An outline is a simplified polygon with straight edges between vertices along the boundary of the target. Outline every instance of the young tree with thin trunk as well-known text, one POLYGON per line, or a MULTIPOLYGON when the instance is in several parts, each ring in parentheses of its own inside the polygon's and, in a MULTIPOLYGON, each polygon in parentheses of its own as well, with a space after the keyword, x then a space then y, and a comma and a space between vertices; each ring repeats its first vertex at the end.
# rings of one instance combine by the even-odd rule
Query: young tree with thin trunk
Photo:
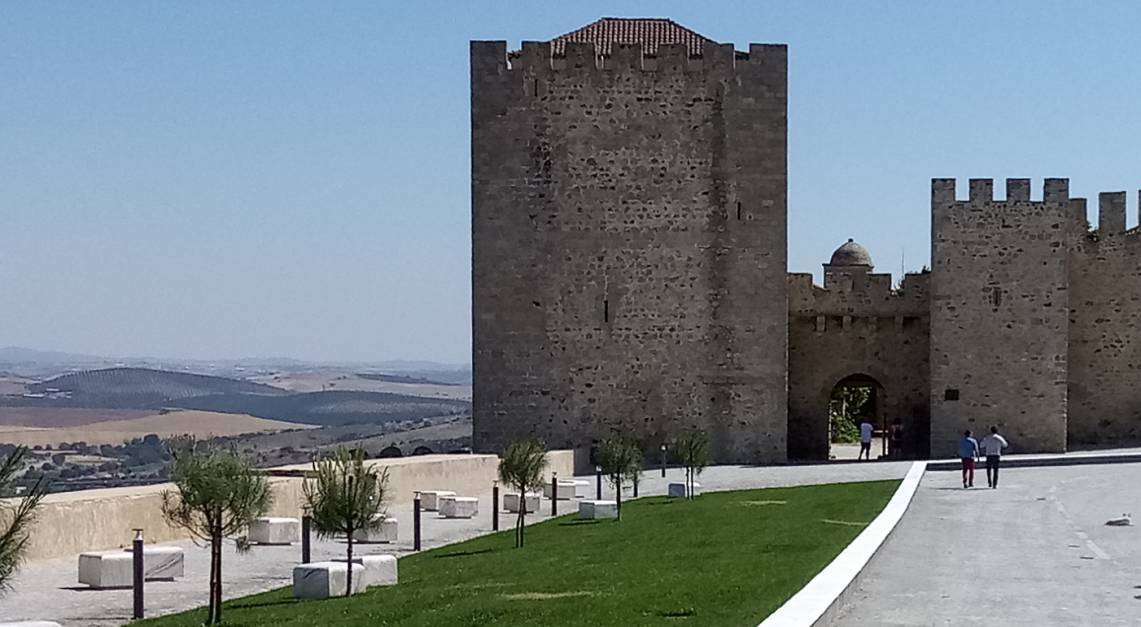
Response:
POLYGON ((711 448, 708 434, 704 431, 695 429, 678 438, 674 445, 674 452, 686 469, 686 498, 690 499, 694 498, 694 488, 696 481, 696 476, 702 473, 711 460, 711 448))
POLYGON ((245 537, 235 537, 246 531, 254 519, 265 514, 272 505, 272 495, 265 477, 257 473, 251 461, 232 450, 219 449, 191 438, 177 438, 169 447, 172 459, 169 473, 177 491, 165 491, 162 495, 162 511, 169 522, 188 531, 196 538, 209 543, 211 551, 209 583, 210 588, 207 624, 219 624, 222 619, 222 545, 226 537, 234 537, 239 553, 249 549, 245 537))
MULTIPOLYGON (((47 492, 48 484, 42 476, 17 499, 9 503, 0 500, 0 593, 10 586, 12 576, 23 560, 23 554, 29 538, 29 530, 34 521, 36 508, 47 492)), ((20 469, 28 449, 19 445, 0 464, 0 498, 7 493, 16 474, 20 469)))
POLYGON ((344 534, 347 538, 346 562, 347 566, 346 596, 352 594, 353 546, 355 533, 360 530, 373 529, 382 523, 385 512, 383 506, 388 478, 387 468, 379 472, 375 466, 366 463, 364 451, 359 447, 351 451, 341 446, 333 455, 314 461, 312 478, 306 480, 303 487, 310 510, 314 527, 320 537, 331 537, 336 534, 344 534))
MULTIPOLYGON (((518 549, 524 546, 524 535, 526 508, 526 494, 541 489, 544 483, 544 473, 548 462, 543 444, 534 440, 525 440, 511 443, 504 452, 500 462, 498 471, 500 480, 517 491, 519 495, 519 505, 515 528, 515 545, 518 549)), ((495 508, 500 504, 494 504, 495 508)))
POLYGON ((621 520, 622 486, 626 480, 635 481, 642 468, 643 455, 641 449, 635 442, 626 439, 614 437, 603 441, 600 447, 598 457, 599 464, 611 485, 615 487, 618 519, 621 520))

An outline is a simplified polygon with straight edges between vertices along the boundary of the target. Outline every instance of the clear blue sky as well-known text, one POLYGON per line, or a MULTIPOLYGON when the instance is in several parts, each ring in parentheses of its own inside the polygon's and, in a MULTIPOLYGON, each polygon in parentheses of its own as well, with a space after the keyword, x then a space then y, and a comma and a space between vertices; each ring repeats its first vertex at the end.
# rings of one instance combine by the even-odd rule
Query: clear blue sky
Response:
MULTIPOLYGON (((790 270, 815 271, 847 236, 866 244, 881 270, 898 273, 904 249, 909 270, 922 266, 929 257, 929 179, 942 176, 1033 177, 1037 196, 1043 176, 1069 176, 1075 196, 1141 186, 1137 149, 1141 142, 1141 6, 1136 3, 966 2, 642 2, 306 2, 147 2, 0 2, 0 344, 105 354, 199 357, 278 356, 336 360, 426 359, 467 362, 470 347, 468 41, 472 39, 547 39, 604 16, 668 16, 719 42, 784 42, 790 45, 790 270)), ((1136 194, 1130 193, 1131 224, 1136 222, 1136 194)))

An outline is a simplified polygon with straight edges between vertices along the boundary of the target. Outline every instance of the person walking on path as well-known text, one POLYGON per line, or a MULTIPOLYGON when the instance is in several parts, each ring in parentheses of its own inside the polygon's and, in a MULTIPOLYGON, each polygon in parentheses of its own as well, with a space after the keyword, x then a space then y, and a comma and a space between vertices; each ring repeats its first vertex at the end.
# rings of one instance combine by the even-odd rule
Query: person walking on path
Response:
POLYGON ((962 466, 962 479, 964 488, 968 488, 973 487, 973 482, 975 466, 975 462, 979 455, 979 445, 976 439, 972 437, 972 432, 966 429, 959 443, 959 454, 962 466))
POLYGON ((981 446, 986 457, 986 466, 988 485, 992 489, 997 488, 1000 462, 1002 449, 1006 448, 1008 444, 1004 437, 999 434, 996 426, 990 427, 990 434, 983 439, 981 446))
POLYGON ((860 423, 860 438, 861 448, 857 460, 866 459, 870 462, 870 453, 874 430, 874 426, 866 419, 860 423))

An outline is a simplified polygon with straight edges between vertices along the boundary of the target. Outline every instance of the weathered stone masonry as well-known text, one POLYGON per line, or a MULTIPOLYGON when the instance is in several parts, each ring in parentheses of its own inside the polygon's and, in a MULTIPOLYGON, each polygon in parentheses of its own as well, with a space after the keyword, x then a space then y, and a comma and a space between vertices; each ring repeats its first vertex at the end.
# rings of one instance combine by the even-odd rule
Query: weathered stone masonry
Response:
POLYGON ((517 437, 536 435, 554 447, 583 445, 616 429, 640 436, 649 446, 693 425, 709 429, 718 461, 772 462, 785 460, 787 419, 786 160, 787 59, 784 45, 751 45, 747 54, 709 41, 700 57, 691 57, 684 45, 663 45, 649 58, 639 45, 616 45, 609 56, 599 56, 592 44, 565 43, 565 56, 554 55, 550 42, 528 42, 509 60, 505 42, 472 42, 473 294, 475 448, 495 451, 517 437))

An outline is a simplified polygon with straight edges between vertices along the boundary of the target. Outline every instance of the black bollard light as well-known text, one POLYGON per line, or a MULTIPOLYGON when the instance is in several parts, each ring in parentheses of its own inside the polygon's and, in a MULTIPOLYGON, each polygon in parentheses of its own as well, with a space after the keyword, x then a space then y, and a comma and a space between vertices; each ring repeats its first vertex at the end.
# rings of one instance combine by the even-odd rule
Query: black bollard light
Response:
POLYGON ((602 470, 601 466, 595 466, 596 476, 596 499, 602 500, 602 470))
POLYGON ((660 463, 661 477, 665 478, 666 476, 667 448, 665 444, 662 444, 660 448, 660 463))
POLYGON ((421 502, 420 491, 414 492, 413 513, 414 551, 421 551, 421 502))
POLYGON ((499 531, 499 487, 497 481, 493 481, 492 500, 492 531, 499 531))
POLYGON ((143 529, 139 528, 132 530, 136 533, 132 544, 133 558, 133 619, 142 619, 144 616, 144 589, 143 591, 145 573, 144 562, 144 548, 143 529))
POLYGON ((552 482, 551 486, 552 490, 551 497, 552 502, 551 509, 551 516, 556 518, 557 514, 558 491, 557 472, 552 472, 552 482))
POLYGON ((640 471, 639 474, 635 474, 633 478, 633 498, 638 498, 639 494, 639 481, 640 471))
POLYGON ((301 533, 301 553, 302 563, 306 564, 311 563, 311 530, 312 518, 307 509, 302 518, 301 533))

